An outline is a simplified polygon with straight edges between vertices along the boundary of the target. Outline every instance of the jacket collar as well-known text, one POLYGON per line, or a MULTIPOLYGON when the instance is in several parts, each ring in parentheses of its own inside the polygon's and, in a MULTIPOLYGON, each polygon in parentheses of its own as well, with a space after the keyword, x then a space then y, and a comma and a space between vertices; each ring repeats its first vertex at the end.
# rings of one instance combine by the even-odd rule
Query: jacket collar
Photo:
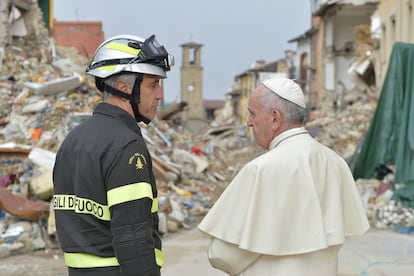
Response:
POLYGON ((285 131, 280 134, 273 139, 269 145, 269 150, 274 148, 283 141, 293 136, 297 136, 296 135, 308 133, 308 131, 303 127, 299 127, 297 128, 293 128, 285 131))
POLYGON ((135 120, 129 113, 117 106, 107 103, 103 102, 98 104, 93 113, 94 114, 100 114, 114 118, 124 123, 127 127, 140 135, 141 135, 141 131, 140 128, 135 120))

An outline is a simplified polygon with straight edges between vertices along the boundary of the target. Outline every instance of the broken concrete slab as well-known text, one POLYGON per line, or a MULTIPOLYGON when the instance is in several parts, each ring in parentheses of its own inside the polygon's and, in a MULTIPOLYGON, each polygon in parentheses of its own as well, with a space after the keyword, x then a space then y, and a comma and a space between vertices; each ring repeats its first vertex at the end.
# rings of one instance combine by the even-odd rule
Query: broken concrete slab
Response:
POLYGON ((46 110, 50 105, 49 100, 45 99, 43 99, 27 104, 22 109, 22 113, 24 114, 31 113, 42 112, 46 110))
POLYGON ((75 74, 75 75, 68 77, 59 79, 55 79, 47 82, 42 83, 40 82, 25 82, 25 86, 33 90, 34 94, 41 95, 51 95, 56 94, 63 91, 68 91, 77 88, 81 83, 82 79, 80 75, 75 74))
POLYGON ((200 173, 207 169, 209 165, 209 163, 207 159, 197 155, 193 154, 190 152, 181 149, 175 148, 172 153, 173 157, 177 160, 181 161, 176 163, 181 163, 181 164, 185 163, 189 164, 192 167, 194 167, 196 173, 200 173))

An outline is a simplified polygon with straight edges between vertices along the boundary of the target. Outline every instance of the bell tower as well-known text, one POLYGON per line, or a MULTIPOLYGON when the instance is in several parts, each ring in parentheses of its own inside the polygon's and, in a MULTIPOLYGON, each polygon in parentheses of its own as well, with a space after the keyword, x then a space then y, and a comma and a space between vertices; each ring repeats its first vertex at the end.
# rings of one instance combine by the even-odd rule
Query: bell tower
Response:
POLYGON ((203 70, 201 63, 201 48, 203 45, 192 42, 181 44, 182 50, 181 81, 181 101, 186 102, 188 107, 187 110, 182 112, 181 117, 182 121, 191 120, 204 120, 206 117, 203 102, 202 76, 203 70))

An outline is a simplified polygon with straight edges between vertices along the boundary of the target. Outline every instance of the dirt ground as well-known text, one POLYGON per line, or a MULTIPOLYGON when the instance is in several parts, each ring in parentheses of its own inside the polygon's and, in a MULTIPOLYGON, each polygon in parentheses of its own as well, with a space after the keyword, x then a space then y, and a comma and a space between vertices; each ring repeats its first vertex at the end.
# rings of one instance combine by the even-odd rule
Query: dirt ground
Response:
MULTIPOLYGON (((50 249, 45 251, 43 250, 29 253, 12 255, 5 258, 0 258, 0 276, 68 276, 67 269, 64 263, 63 254, 60 249, 50 249)), ((192 256, 193 262, 192 266, 202 263, 203 270, 207 270, 206 275, 217 275, 210 272, 214 270, 209 265, 204 253, 206 249, 206 239, 199 234, 194 236, 196 230, 193 226, 193 230, 183 230, 176 233, 168 234, 163 240, 164 253, 171 264, 164 267, 162 273, 163 276, 173 275, 182 276, 180 270, 183 267, 177 263, 181 261, 185 260, 183 264, 188 262, 188 257, 183 258, 183 254, 176 254, 180 251, 186 252, 192 256), (198 254, 192 254, 195 250, 198 254), (191 245, 186 243, 191 241, 191 245), (181 243, 184 247, 179 247, 181 243), (183 238, 186 242, 182 243, 183 238), (199 246, 195 247, 196 243, 199 246)))
POLYGON ((67 270, 64 263, 63 256, 62 252, 58 249, 54 249, 52 250, 42 251, 38 251, 26 254, 22 254, 14 255, 1 259, 0 260, 0 275, 9 276, 64 276, 68 275, 67 270))

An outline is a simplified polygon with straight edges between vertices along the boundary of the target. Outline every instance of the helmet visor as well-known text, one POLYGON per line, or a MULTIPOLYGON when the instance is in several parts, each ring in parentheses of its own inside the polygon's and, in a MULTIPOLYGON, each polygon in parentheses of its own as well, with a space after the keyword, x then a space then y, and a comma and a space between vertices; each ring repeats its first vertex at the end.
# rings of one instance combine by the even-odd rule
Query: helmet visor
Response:
POLYGON ((144 41, 142 47, 141 45, 141 50, 138 55, 140 58, 138 59, 140 63, 147 63, 152 64, 158 66, 162 68, 166 71, 169 71, 174 64, 174 59, 172 55, 169 55, 163 45, 161 45, 155 37, 155 35, 152 35, 144 41))

